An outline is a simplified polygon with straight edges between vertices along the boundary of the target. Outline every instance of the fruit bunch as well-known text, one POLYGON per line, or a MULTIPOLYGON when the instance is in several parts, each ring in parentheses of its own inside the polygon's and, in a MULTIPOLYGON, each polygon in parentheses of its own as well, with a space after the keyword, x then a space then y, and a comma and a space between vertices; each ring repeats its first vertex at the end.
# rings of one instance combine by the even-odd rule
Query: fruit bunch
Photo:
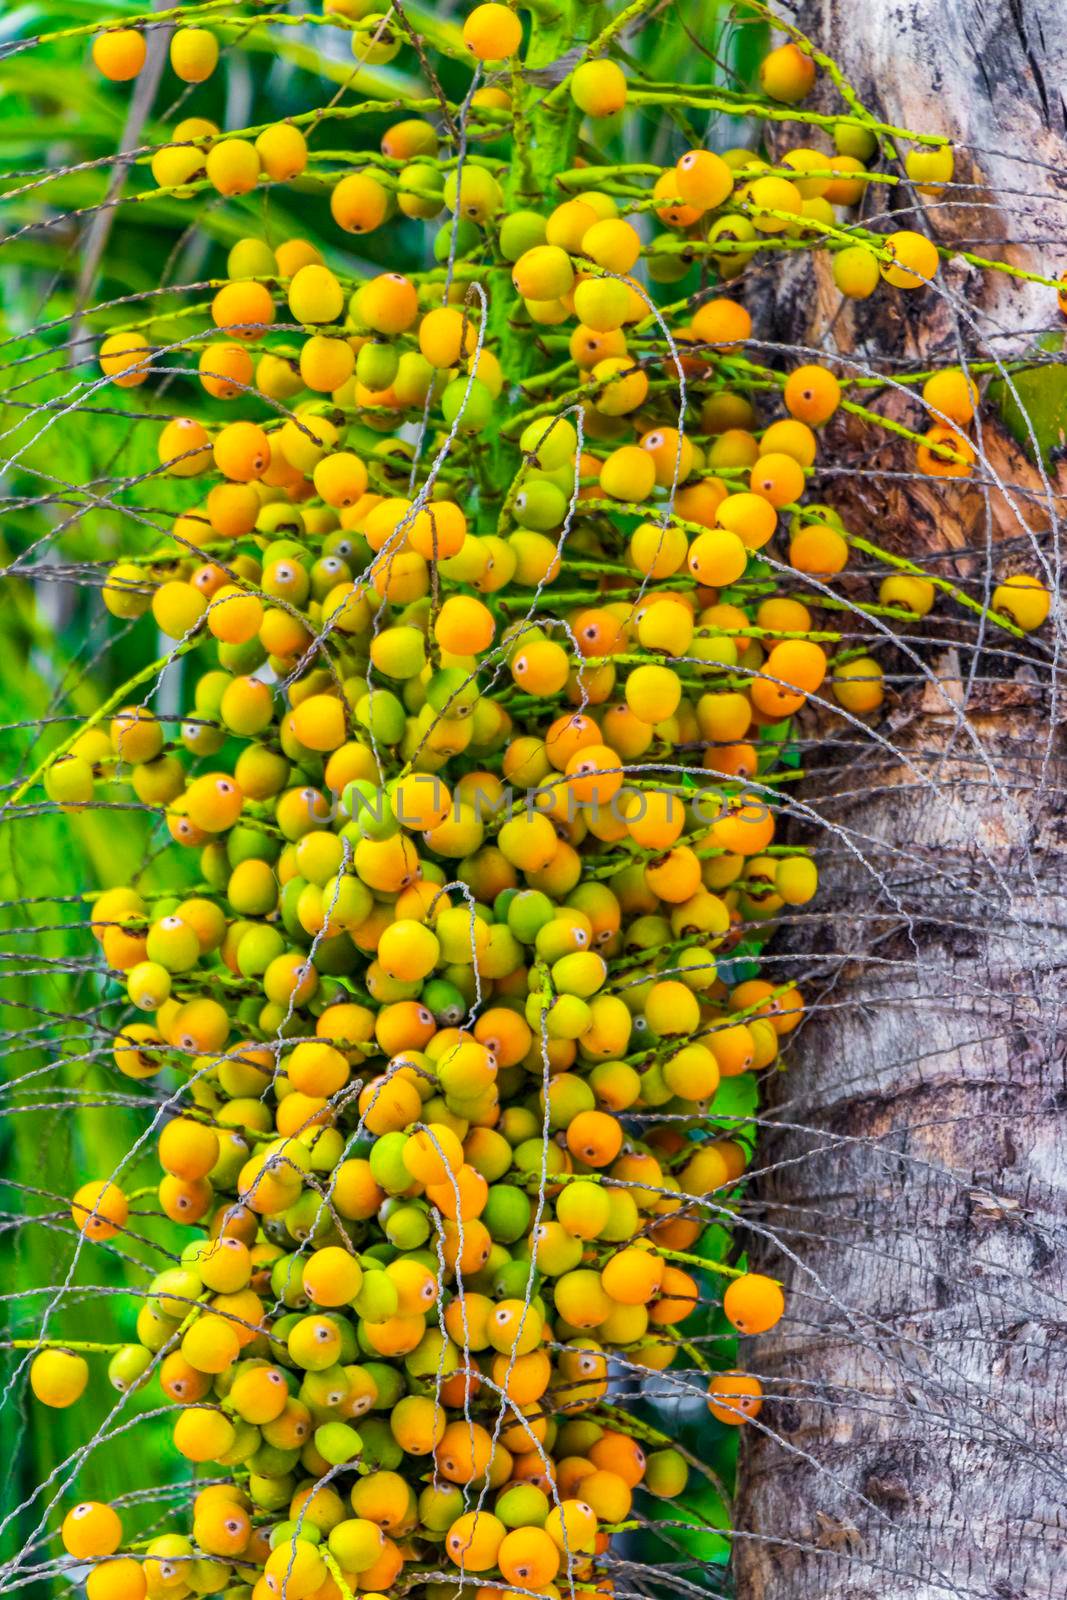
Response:
MULTIPOLYGON (((813 853, 786 838, 792 729, 877 716, 886 694, 881 662, 839 626, 846 610, 886 645, 943 599, 979 611, 1013 637, 1043 622, 1050 600, 1039 579, 1015 572, 985 601, 854 533, 808 490, 839 415, 877 421, 849 374, 820 363, 764 364, 743 299, 744 272, 768 250, 828 251, 843 296, 928 294, 941 256, 925 233, 867 229, 857 209, 898 158, 885 128, 854 107, 831 119, 803 112, 819 53, 795 37, 766 55, 749 105, 784 133, 770 152, 708 149, 683 138, 666 168, 596 159, 622 116, 672 103, 663 87, 629 79, 606 8, 563 6, 550 17, 485 3, 433 46, 468 65, 469 93, 390 124, 376 153, 338 151, 341 103, 265 127, 228 131, 187 116, 142 164, 143 181, 189 207, 297 185, 329 198, 332 250, 262 228, 232 245, 223 276, 181 313, 101 314, 96 385, 105 393, 151 386, 174 412, 157 430, 157 481, 181 495, 167 538, 107 565, 102 604, 127 623, 151 614, 165 654, 53 751, 29 783, 73 813, 121 792, 155 813, 186 888, 112 887, 93 900, 91 929, 125 1007, 113 1038, 116 1072, 156 1089, 157 1208, 189 1241, 148 1286, 132 1343, 110 1353, 119 1396, 153 1385, 181 1456, 211 1476, 176 1529, 130 1545, 113 1508, 88 1501, 67 1510, 61 1537, 93 1600, 421 1593, 438 1600, 467 1583, 501 1596, 611 1593, 611 1537, 651 1498, 685 1501, 687 1454, 617 1400, 651 1373, 706 1392, 710 1429, 757 1418, 761 1384, 702 1351, 709 1306, 745 1339, 773 1327, 785 1310, 779 1285, 708 1242, 709 1225, 732 1223, 750 1148, 755 1074, 772 1069, 805 1007, 795 983, 767 977, 762 951, 777 923, 817 893, 813 853), (417 226, 429 242, 421 271, 366 270, 359 239, 417 226), (180 660, 188 693, 177 726, 150 705, 160 669, 180 660), (578 62, 552 87, 525 73, 578 42, 578 62), (843 602, 832 588, 857 549, 868 563, 843 602)), ((927 377, 905 437, 923 474, 963 477, 974 468, 975 377, 956 368, 927 377)), ((425 43, 360 0, 327 0, 321 26, 350 36, 358 72, 425 43)), ((248 22, 205 6, 169 42, 173 70, 198 85, 248 22)), ((122 1239, 136 1204, 116 1171, 79 1187, 70 1208, 85 1247, 122 1239)), ((46 1406, 73 1404, 89 1380, 85 1355, 50 1335, 32 1359, 32 1388, 46 1406)), ((96 28, 93 61, 113 81, 142 69, 147 26, 96 28)), ((949 143, 918 137, 903 174, 925 194, 952 182, 949 143)), ((723 96, 688 91, 694 116, 723 96)))

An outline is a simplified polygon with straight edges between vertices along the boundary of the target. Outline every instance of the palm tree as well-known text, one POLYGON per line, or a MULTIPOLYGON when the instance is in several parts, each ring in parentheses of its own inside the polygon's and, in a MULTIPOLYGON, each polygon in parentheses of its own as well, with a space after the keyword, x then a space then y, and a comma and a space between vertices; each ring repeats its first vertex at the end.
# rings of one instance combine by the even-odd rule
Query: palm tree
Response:
MULTIPOLYGON (((770 1396, 743 1447, 734 1566, 744 1600, 1034 1595, 1053 1592, 1062 1567, 1064 1307, 1066 1288, 1062 965, 1067 947, 1067 863, 1062 815, 1062 612, 1044 646, 993 638, 983 625, 945 627, 935 612, 923 626, 904 631, 884 720, 870 731, 854 725, 823 744, 796 810, 798 831, 817 846, 823 877, 822 916, 797 924, 788 969, 819 976, 789 1071, 773 1083, 750 1219, 764 1261, 785 1280, 792 1316, 756 1344, 752 1362, 770 1396)), ((886 448, 854 417, 841 430, 840 472, 823 489, 853 529, 981 596, 997 573, 1039 569, 1059 589, 1063 372, 1058 310, 1049 291, 957 259, 943 270, 941 292, 843 314, 828 278, 788 266, 773 282, 775 338, 837 354, 847 369, 881 376, 870 404, 889 417, 908 418, 909 400, 891 374, 934 358, 973 362, 988 399, 979 414, 980 471, 965 484, 912 477, 909 446, 886 448)), ((958 139, 954 185, 935 195, 872 185, 865 206, 954 248, 1055 275, 1067 259, 1063 14, 1056 0, 922 0, 857 6, 842 0, 803 0, 791 19, 828 50, 877 119, 958 139)))

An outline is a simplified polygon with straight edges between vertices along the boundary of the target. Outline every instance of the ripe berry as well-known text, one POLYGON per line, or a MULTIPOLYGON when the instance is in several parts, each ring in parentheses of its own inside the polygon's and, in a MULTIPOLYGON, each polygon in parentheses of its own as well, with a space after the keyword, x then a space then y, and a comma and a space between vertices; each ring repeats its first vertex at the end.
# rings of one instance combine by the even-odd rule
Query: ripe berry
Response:
POLYGON ((192 418, 178 418, 166 425, 159 436, 158 447, 159 462, 168 473, 177 477, 191 477, 208 470, 211 459, 211 450, 207 431, 200 422, 192 418))
POLYGON ((946 144, 932 149, 916 149, 908 152, 905 158, 905 171, 921 194, 939 195, 946 184, 951 181, 954 173, 954 156, 951 146, 946 144))
POLYGON ((190 1118, 181 1117, 169 1122, 161 1133, 158 1147, 160 1163, 166 1171, 177 1177, 193 1180, 206 1177, 214 1166, 219 1156, 219 1138, 213 1129, 190 1118))
POLYGON ((777 509, 796 501, 803 493, 805 480, 803 470, 793 457, 780 453, 762 454, 751 470, 749 481, 751 490, 767 500, 777 509))
POLYGON ((834 698, 844 709, 855 715, 866 715, 878 709, 884 700, 883 671, 878 662, 869 657, 862 657, 840 665, 835 670, 831 686, 834 698))
POLYGON ((840 403, 840 386, 834 374, 824 367, 811 364, 794 369, 787 380, 783 392, 783 398, 790 415, 812 426, 818 426, 828 420, 840 403))
POLYGON ((608 357, 594 365, 591 375, 598 388, 593 400, 594 408, 606 417, 619 417, 634 411, 645 402, 648 391, 648 379, 646 373, 625 357, 608 357))
MULTIPOLYGON (((277 123, 265 129, 255 139, 255 148, 262 171, 277 182, 288 182, 303 172, 307 164, 308 154, 305 138, 300 129, 290 123, 277 123)), ((279 258, 279 269, 284 273, 286 269, 279 258)))
POLYGON ((333 189, 330 201, 333 218, 344 231, 356 233, 369 233, 379 227, 385 219, 388 211, 388 193, 373 177, 363 173, 354 173, 342 179, 333 189))
POLYGON ((849 547, 842 535, 835 528, 812 522, 799 529, 790 541, 789 552, 789 563, 799 571, 813 575, 825 581, 843 570, 848 561, 849 547))
POLYGON ((208 344, 201 353, 198 365, 200 381, 207 392, 217 399, 233 400, 250 387, 253 381, 254 369, 251 356, 237 344, 208 344))
POLYGON ((711 210, 721 205, 732 194, 735 177, 726 162, 713 152, 697 148, 682 156, 677 163, 677 191, 683 199, 705 210, 711 210))
POLYGON ((89 1600, 142 1600, 147 1591, 145 1568, 140 1561, 126 1557, 105 1561, 93 1567, 86 1580, 86 1594, 89 1600))
POLYGON ((926 236, 910 230, 901 230, 885 236, 884 249, 891 260, 880 263, 880 272, 886 282, 898 288, 916 288, 933 279, 937 274, 939 259, 937 248, 926 236))
POLYGON ((1034 631, 1046 621, 1051 608, 1051 593, 1041 579, 1028 574, 1016 574, 1006 579, 993 590, 992 605, 994 610, 1009 618, 1025 631, 1034 631))
POLYGON ((140 30, 119 28, 107 31, 97 35, 93 42, 92 53, 93 60, 99 71, 111 81, 124 82, 136 77, 144 65, 146 57, 146 46, 144 36, 140 30))
POLYGON ((115 1184, 107 1180, 97 1180, 82 1185, 73 1196, 71 1207, 74 1222, 84 1236, 96 1242, 102 1242, 114 1236, 124 1225, 128 1216, 128 1205, 125 1195, 115 1184))
POLYGON ((657 481, 655 464, 647 452, 635 445, 625 445, 613 452, 602 465, 600 476, 600 487, 606 497, 629 503, 640 503, 649 498, 657 481))
POLYGON ((84 1357, 76 1353, 59 1349, 43 1350, 35 1356, 30 1368, 30 1382, 35 1397, 42 1403, 52 1408, 63 1409, 73 1405, 80 1399, 88 1383, 89 1369, 84 1357))
MULTIPOLYGON (((463 1514, 451 1525, 445 1539, 445 1549, 453 1563, 465 1571, 480 1572, 496 1567, 498 1554, 507 1532, 502 1522, 492 1514, 484 1511, 471 1511, 463 1514)), ((443 1441, 438 1447, 438 1453, 446 1446, 443 1441)))
POLYGON ((540 1589, 553 1581, 561 1566, 561 1554, 547 1530, 534 1527, 514 1529, 506 1534, 497 1551, 496 1564, 508 1583, 523 1589, 532 1588, 540 1589))
POLYGON ((223 286, 217 293, 212 303, 212 316, 216 326, 233 337, 246 340, 257 339, 274 323, 274 309, 271 294, 265 285, 252 282, 232 282, 223 286))
POLYGON ((692 319, 692 334, 695 339, 716 349, 729 349, 741 344, 752 335, 752 318, 744 307, 733 301, 723 298, 707 301, 698 308, 692 319))
POLYGON ((734 1426, 742 1425, 758 1415, 762 1404, 762 1387, 758 1379, 748 1374, 734 1371, 718 1374, 712 1379, 708 1391, 708 1409, 717 1421, 734 1426))
POLYGON ((767 1331, 778 1323, 784 1312, 784 1299, 780 1286, 772 1279, 757 1273, 747 1273, 729 1283, 723 1299, 723 1309, 728 1319, 737 1330, 744 1334, 758 1334, 767 1331))
POLYGON ((627 100, 627 81, 621 67, 607 58, 582 62, 575 69, 569 81, 570 94, 575 103, 584 114, 595 119, 611 116, 622 109, 627 100))
POLYGON ((945 426, 935 426, 927 431, 922 442, 916 449, 916 463, 920 472, 928 476, 952 478, 969 476, 976 459, 976 452, 970 441, 953 427, 945 426))
POLYGON ((132 388, 144 383, 149 375, 152 350, 143 334, 131 332, 120 332, 107 337, 100 346, 99 359, 102 372, 121 388, 132 388))
POLYGON ((219 51, 216 37, 207 29, 192 27, 178 28, 172 35, 169 50, 171 66, 178 77, 188 83, 200 83, 210 77, 217 63, 219 51))
POLYGON ((859 244, 844 247, 833 255, 833 275, 836 286, 846 297, 859 300, 869 298, 878 286, 880 274, 880 263, 870 248, 859 244))
POLYGON ((462 33, 464 45, 479 61, 504 60, 518 53, 522 39, 522 28, 518 16, 505 5, 494 3, 477 5, 464 22, 462 33))
POLYGON ((74 1506, 65 1516, 61 1528, 61 1538, 67 1553, 79 1560, 83 1560, 108 1556, 115 1552, 122 1541, 122 1527, 118 1514, 108 1505, 98 1502, 84 1501, 74 1506))
POLYGON ((960 427, 964 427, 973 419, 978 398, 978 391, 973 379, 959 369, 946 369, 933 375, 925 381, 922 391, 923 400, 932 411, 940 414, 939 421, 944 418, 960 427))
POLYGON ((208 179, 220 194, 229 197, 239 196, 250 192, 258 183, 261 171, 260 159, 255 146, 247 141, 235 138, 227 138, 213 144, 208 152, 206 160, 206 171, 208 179))
POLYGON ((773 100, 789 104, 796 103, 805 98, 814 84, 816 72, 814 61, 794 44, 789 42, 770 52, 760 64, 759 73, 760 88, 773 100))
POLYGON ((289 307, 295 320, 302 323, 332 323, 339 320, 344 306, 344 296, 340 284, 334 274, 327 267, 311 262, 300 268, 293 277, 288 290, 289 307))

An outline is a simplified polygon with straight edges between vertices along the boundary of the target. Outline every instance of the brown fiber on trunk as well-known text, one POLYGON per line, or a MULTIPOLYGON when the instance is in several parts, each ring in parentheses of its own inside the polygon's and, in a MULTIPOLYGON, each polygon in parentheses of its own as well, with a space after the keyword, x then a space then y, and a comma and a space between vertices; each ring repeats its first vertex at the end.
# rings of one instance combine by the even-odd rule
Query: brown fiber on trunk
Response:
MULTIPOLYGON (((820 751, 794 801, 793 835, 817 847, 821 895, 786 934, 776 980, 798 976, 812 1006, 767 1094, 756 1181, 748 1203, 759 1263, 786 1282, 787 1319, 741 1353, 769 1395, 742 1444, 734 1570, 740 1600, 1028 1600, 1067 1593, 1067 1030, 1067 837, 1061 623, 1026 641, 994 636, 944 600, 883 659, 891 688, 873 732, 820 713, 820 751)), ((866 105, 887 122, 958 138, 957 178, 972 186, 923 203, 907 190, 869 193, 863 213, 877 229, 922 226, 943 242, 1055 275, 1067 265, 1067 19, 1062 0, 806 0, 791 16, 840 65, 866 105)), ((1058 560, 1063 471, 1044 479, 987 409, 981 413, 979 486, 877 476, 913 471, 911 447, 881 442, 854 420, 833 422, 835 467, 814 494, 837 505, 855 533, 969 584, 1058 560)), ((1024 354, 1057 319, 1053 292, 954 263, 942 271, 944 294, 888 295, 842 311, 825 261, 815 270, 789 264, 774 273, 772 339, 843 355, 876 368, 1024 354)), ((875 408, 920 427, 915 402, 890 390, 875 408)))

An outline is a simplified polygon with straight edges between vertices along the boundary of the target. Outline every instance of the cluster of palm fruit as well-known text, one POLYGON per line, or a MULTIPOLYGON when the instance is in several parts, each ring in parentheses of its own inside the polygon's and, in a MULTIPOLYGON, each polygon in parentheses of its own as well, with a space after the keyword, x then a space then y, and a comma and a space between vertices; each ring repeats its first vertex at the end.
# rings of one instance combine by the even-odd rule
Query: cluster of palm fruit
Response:
MULTIPOLYGON (((178 1600, 187 1593, 326 1600, 412 1589, 443 1597, 470 1580, 494 1594, 611 1593, 610 1534, 629 1519, 635 1493, 684 1495, 685 1455, 611 1402, 617 1378, 700 1364, 714 1421, 738 1425, 760 1412, 759 1380, 709 1363, 686 1339, 686 1322, 719 1282, 727 1320, 746 1337, 774 1326, 785 1308, 776 1282, 699 1254, 707 1223, 729 1218, 750 1151, 744 1125, 715 1112, 721 1082, 771 1067, 804 1009, 796 986, 752 975, 778 913, 810 902, 818 883, 811 854, 778 840, 778 754, 808 702, 855 721, 883 704, 882 666, 818 615, 854 541, 833 509, 804 498, 824 428, 849 394, 827 365, 771 369, 746 355, 750 315, 720 288, 775 243, 834 249, 834 279, 846 296, 920 291, 937 275, 938 250, 917 231, 875 235, 847 218, 873 180, 882 139, 856 115, 834 125, 832 151, 797 143, 773 164, 750 151, 685 150, 659 175, 593 164, 597 121, 654 98, 605 54, 580 61, 541 112, 585 137, 583 162, 517 191, 544 152, 492 155, 522 76, 496 75, 469 96, 462 153, 422 116, 392 125, 375 160, 316 156, 296 121, 231 135, 192 117, 150 159, 152 181, 190 200, 313 175, 328 188, 338 238, 331 262, 303 239, 240 241, 207 309, 191 306, 180 338, 157 339, 151 316, 113 326, 99 347, 100 382, 130 389, 184 368, 187 407, 158 431, 159 472, 191 490, 165 546, 110 566, 102 600, 122 620, 148 613, 196 683, 177 731, 135 698, 111 705, 61 746, 41 776, 50 800, 77 809, 129 787, 196 865, 187 895, 114 888, 95 899, 91 928, 130 1005, 114 1042, 119 1073, 161 1082, 158 1206, 192 1241, 149 1287, 132 1344, 111 1357, 116 1389, 159 1384, 181 1456, 212 1471, 186 1526, 129 1549, 112 1508, 84 1502, 62 1524, 69 1556, 89 1563, 88 1600, 178 1600), (440 223, 425 272, 365 274, 348 264, 346 243, 394 217, 440 223), (661 304, 697 259, 716 269, 716 288, 661 304)), ((958 370, 928 380, 913 435, 921 471, 968 472, 975 384, 958 370)), ((130 1222, 119 1173, 80 1187, 72 1213, 85 1242, 106 1243, 130 1222)), ((463 47, 481 64, 515 57, 524 33, 514 9, 489 3, 467 17, 463 47)), ((934 606, 938 582, 898 560, 869 608, 913 622, 934 606)), ((791 41, 764 60, 761 92, 779 112, 812 88, 813 57, 791 41)), ((57 1344, 35 1356, 32 1385, 45 1404, 71 1404, 87 1383, 86 1360, 57 1344)), ((332 0, 325 11, 371 62, 404 41, 360 0, 332 0)), ((1039 626, 1049 602, 1038 580, 1016 573, 996 589, 992 613, 1010 630, 1039 626)), ((109 78, 133 78, 145 59, 143 31, 102 31, 93 58, 109 78)), ((171 62, 187 83, 207 78, 219 52, 210 31, 175 32, 171 62)), ((951 181, 951 148, 935 140, 907 158, 920 190, 951 181)))

